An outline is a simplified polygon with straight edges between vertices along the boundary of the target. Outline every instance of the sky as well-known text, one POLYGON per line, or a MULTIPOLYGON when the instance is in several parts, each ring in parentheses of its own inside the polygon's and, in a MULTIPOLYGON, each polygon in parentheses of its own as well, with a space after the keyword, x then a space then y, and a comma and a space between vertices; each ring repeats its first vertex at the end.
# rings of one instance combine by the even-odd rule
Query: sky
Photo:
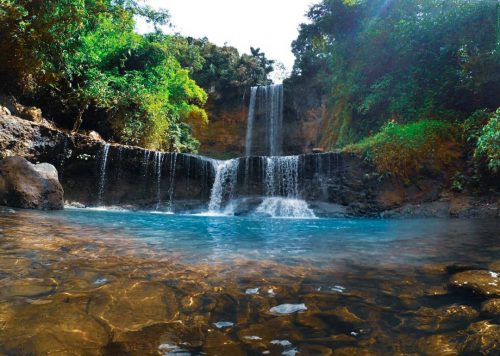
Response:
MULTIPOLYGON (((178 32, 183 35, 197 38, 206 37, 212 42, 221 46, 226 43, 237 48, 242 53, 249 53, 250 46, 261 49, 268 58, 282 62, 288 70, 292 69, 294 57, 291 51, 291 42, 297 38, 299 24, 306 21, 305 14, 314 0, 146 0, 145 2, 155 8, 163 8, 169 10, 174 28, 174 32, 178 32)), ((148 25, 141 21, 136 28, 142 33, 148 31, 148 25)), ((173 31, 165 29, 166 33, 173 31)))

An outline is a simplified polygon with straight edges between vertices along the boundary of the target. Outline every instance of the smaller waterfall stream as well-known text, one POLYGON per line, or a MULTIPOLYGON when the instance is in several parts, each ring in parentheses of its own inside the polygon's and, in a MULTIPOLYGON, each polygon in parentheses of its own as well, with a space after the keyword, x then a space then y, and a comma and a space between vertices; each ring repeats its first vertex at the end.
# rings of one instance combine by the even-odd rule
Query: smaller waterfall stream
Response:
POLYGON ((173 212, 173 202, 175 190, 175 177, 176 173, 177 157, 178 153, 172 153, 170 156, 170 167, 169 176, 170 180, 169 185, 169 192, 168 190, 169 198, 169 204, 168 208, 169 212, 173 212))
POLYGON ((103 204, 103 196, 105 188, 106 178, 106 170, 107 164, 110 145, 111 144, 105 144, 101 152, 100 174, 99 184, 98 189, 98 206, 102 206, 103 204))
POLYGON ((250 101, 248 113, 247 128, 245 144, 245 156, 250 156, 252 152, 252 146, 253 130, 255 114, 255 109, 257 93, 258 87, 252 87, 251 90, 250 101))
POLYGON ((161 183, 162 169, 163 157, 163 153, 158 151, 155 151, 155 164, 156 186, 156 195, 157 199, 156 210, 160 210, 159 209, 161 205, 161 183))
POLYGON ((274 217, 297 218, 315 218, 315 214, 308 206, 306 201, 300 199, 299 182, 299 156, 283 156, 279 157, 263 157, 265 167, 264 174, 264 179, 266 195, 263 201, 256 209, 256 213, 274 217))
POLYGON ((232 159, 234 160, 220 161, 215 161, 215 171, 216 171, 214 183, 211 191, 211 195, 208 209, 209 213, 221 213, 222 205, 225 200, 230 200, 233 196, 233 195, 237 181, 237 173, 239 165, 239 159, 232 159))

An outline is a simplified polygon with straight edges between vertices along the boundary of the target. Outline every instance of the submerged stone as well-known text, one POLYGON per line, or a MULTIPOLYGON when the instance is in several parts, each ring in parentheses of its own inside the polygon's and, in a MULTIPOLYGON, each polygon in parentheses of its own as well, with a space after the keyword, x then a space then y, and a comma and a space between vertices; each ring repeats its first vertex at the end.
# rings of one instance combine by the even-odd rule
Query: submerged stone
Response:
POLYGON ((214 323, 214 327, 215 326, 219 329, 229 328, 230 327, 234 326, 234 323, 225 321, 220 321, 222 322, 218 322, 214 323))
POLYGON ((425 307, 420 308, 414 313, 417 315, 416 320, 416 329, 426 331, 435 331, 452 328, 460 324, 471 320, 479 316, 479 312, 469 306, 456 304, 447 307, 436 309, 425 307))
POLYGON ((469 354, 482 355, 499 355, 500 351, 500 325, 494 324, 488 321, 482 321, 470 325, 466 332, 467 336, 465 341, 463 351, 469 354))
POLYGON ((3 350, 10 350, 12 354, 65 354, 72 355, 76 354, 99 355, 101 348, 109 342, 109 336, 104 327, 91 316, 86 313, 84 307, 77 303, 60 301, 49 304, 39 305, 29 305, 11 314, 5 321, 2 333, 0 333, 0 342, 3 350))
POLYGON ((451 337, 447 335, 433 335, 431 336, 420 338, 417 344, 418 349, 422 355, 429 356, 434 356, 438 355, 447 356, 454 356, 460 354, 460 345, 452 341, 451 337))
POLYGON ((306 311, 307 309, 306 305, 304 304, 283 304, 270 308, 270 312, 274 314, 278 314, 282 315, 291 314, 298 312, 306 311))
POLYGON ((174 293, 168 288, 160 283, 154 282, 135 281, 131 280, 110 284, 106 284, 96 291, 88 306, 88 310, 89 314, 99 319, 106 324, 113 330, 120 331, 128 331, 139 330, 149 325, 163 322, 170 321, 176 316, 178 312, 176 299, 174 293))
POLYGON ((450 279, 449 284, 453 287, 472 291, 483 296, 490 297, 496 297, 500 296, 500 279, 498 273, 490 271, 480 270, 471 270, 454 274, 450 279))
POLYGON ((497 299, 491 299, 483 303, 481 307, 481 312, 489 316, 498 317, 500 316, 500 298, 495 298, 497 299))

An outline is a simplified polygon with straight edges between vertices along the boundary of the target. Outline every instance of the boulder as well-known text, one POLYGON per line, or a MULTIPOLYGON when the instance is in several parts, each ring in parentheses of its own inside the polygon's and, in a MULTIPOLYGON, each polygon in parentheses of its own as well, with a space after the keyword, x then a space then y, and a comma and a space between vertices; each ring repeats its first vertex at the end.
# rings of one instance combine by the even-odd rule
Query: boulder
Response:
POLYGON ((495 297, 500 297, 500 281, 499 274, 493 271, 479 270, 472 270, 454 274, 450 279, 449 284, 452 287, 460 289, 472 291, 482 296, 490 298, 495 297))
POLYGON ((58 179, 58 174, 55 167, 47 163, 37 164, 33 164, 21 157, 8 157, 0 161, 0 205, 22 208, 52 210, 63 209, 64 205, 63 194, 63 189, 58 179))
POLYGON ((10 110, 6 107, 0 105, 0 115, 11 115, 11 114, 10 110))

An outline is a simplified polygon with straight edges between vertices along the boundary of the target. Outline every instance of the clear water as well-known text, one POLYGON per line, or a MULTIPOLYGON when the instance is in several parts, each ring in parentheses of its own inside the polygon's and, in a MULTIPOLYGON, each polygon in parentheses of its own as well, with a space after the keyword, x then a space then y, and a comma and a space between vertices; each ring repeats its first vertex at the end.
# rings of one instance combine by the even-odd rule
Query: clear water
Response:
POLYGON ((498 243, 498 221, 478 220, 422 219, 279 219, 256 217, 239 217, 163 214, 159 213, 76 209, 67 209, 49 215, 48 218, 102 229, 106 234, 145 242, 159 250, 173 252, 189 263, 201 261, 212 262, 222 262, 237 258, 256 260, 267 260, 287 264, 309 264, 325 266, 330 264, 353 263, 364 265, 395 264, 411 265, 451 259, 464 262, 471 260, 471 247, 476 259, 488 258, 498 243))
POLYGON ((175 354, 198 355, 292 355, 440 355, 450 350, 455 354, 498 354, 498 335, 490 333, 499 322, 481 309, 484 297, 448 286, 453 274, 460 270, 483 269, 497 272, 500 265, 499 223, 494 220, 275 219, 259 217, 196 216, 146 212, 68 209, 60 212, 17 211, 0 213, 0 354, 164 355, 175 354), (478 323, 486 325, 481 332, 477 327, 478 323))

